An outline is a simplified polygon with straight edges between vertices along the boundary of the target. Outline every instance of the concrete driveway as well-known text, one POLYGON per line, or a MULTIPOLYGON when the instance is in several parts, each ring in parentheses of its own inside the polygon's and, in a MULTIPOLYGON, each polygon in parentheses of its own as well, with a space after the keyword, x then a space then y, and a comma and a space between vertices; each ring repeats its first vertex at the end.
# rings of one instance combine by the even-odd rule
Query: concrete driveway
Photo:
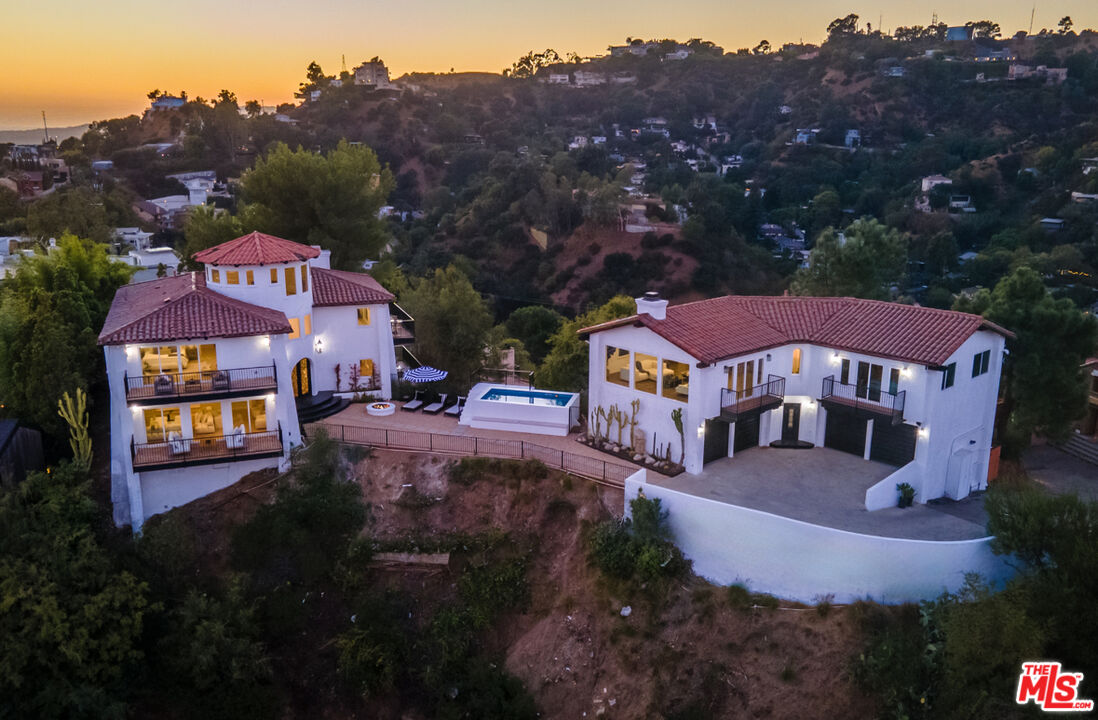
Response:
POLYGON ((927 540, 959 540, 986 537, 982 495, 977 494, 962 501, 941 501, 905 509, 893 508, 869 512, 864 507, 865 490, 894 472, 897 468, 827 448, 799 449, 767 448, 751 448, 734 456, 706 464, 701 475, 682 474, 672 478, 659 478, 649 474, 649 483, 734 505, 756 509, 818 525, 870 535, 927 540))

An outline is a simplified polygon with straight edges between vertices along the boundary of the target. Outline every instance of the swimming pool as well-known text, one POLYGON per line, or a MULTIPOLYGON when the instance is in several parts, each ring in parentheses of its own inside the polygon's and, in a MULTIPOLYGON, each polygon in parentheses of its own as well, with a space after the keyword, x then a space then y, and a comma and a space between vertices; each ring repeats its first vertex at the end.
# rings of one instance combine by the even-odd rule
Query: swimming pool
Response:
POLYGON ((570 428, 578 424, 579 414, 579 395, 575 393, 559 392, 485 383, 480 383, 472 388, 459 420, 460 424, 476 428, 566 436, 570 428))

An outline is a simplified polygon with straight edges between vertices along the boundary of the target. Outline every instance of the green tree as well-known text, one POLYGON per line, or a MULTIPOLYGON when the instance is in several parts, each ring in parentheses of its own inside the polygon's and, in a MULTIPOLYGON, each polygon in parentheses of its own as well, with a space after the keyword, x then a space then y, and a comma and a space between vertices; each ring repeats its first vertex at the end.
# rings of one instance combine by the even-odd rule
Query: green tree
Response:
POLYGON ((858 32, 857 28, 859 19, 859 15, 851 13, 844 17, 833 20, 827 27, 828 40, 833 40, 840 37, 852 35, 858 32))
POLYGON ((445 370, 449 373, 448 381, 460 388, 465 388, 482 366, 486 356, 486 343, 492 324, 492 317, 479 293, 475 290, 466 275, 452 265, 444 269, 436 269, 433 274, 413 282, 412 287, 401 299, 401 303, 416 320, 416 356, 424 363, 445 370))
POLYGON ((386 231, 377 214, 395 184, 389 168, 383 168, 373 150, 341 141, 336 148, 323 155, 302 149, 293 150, 279 142, 242 177, 241 190, 246 205, 241 213, 243 225, 302 243, 317 244, 332 251, 332 266, 345 269, 360 269, 363 260, 379 254, 386 240, 386 231))
POLYGON ((1059 33, 1063 35, 1070 33, 1074 24, 1070 16, 1064 16, 1058 23, 1059 33))
POLYGON ((50 254, 24 258, 12 276, 0 288, 0 395, 12 414, 35 423, 59 441, 67 435, 67 427, 57 413, 57 395, 64 391, 88 390, 102 379, 102 358, 96 340, 116 290, 128 281, 132 271, 128 265, 110 260, 104 246, 67 235, 61 238, 58 249, 50 254))
POLYGON ((537 373, 538 384, 549 389, 579 391, 586 389, 588 380, 588 343, 579 337, 578 330, 615 319, 631 316, 636 312, 635 300, 620 294, 603 305, 561 325, 549 340, 549 352, 537 373))
POLYGON ((1033 433, 1061 439, 1069 432, 1071 423, 1085 413, 1087 388, 1080 366, 1098 344, 1098 320, 1080 311, 1068 298, 1053 299, 1036 271, 1022 266, 1000 281, 989 295, 985 290, 970 301, 960 301, 955 309, 977 312, 1014 333, 1016 338, 1008 341, 1009 369, 1005 379, 1010 413, 1009 429, 1012 445, 1025 447, 1033 433))
POLYGON ((502 75, 516 78, 531 78, 542 68, 563 62, 559 54, 554 49, 547 49, 539 54, 531 51, 517 60, 510 69, 505 69, 502 75))
POLYGON ((247 234, 240 217, 210 206, 199 206, 191 209, 186 218, 183 229, 185 241, 183 262, 190 267, 196 267, 200 264, 193 262, 193 255, 203 250, 247 234))
POLYGON ((130 573, 118 570, 92 530, 98 512, 88 493, 90 483, 86 470, 64 463, 49 473, 32 473, 23 484, 0 495, 0 617, 0 717, 25 718, 124 718, 127 682, 138 669, 143 656, 140 645, 146 613, 150 612, 146 586, 130 573))
POLYGON ((27 230, 29 234, 43 244, 50 238, 58 238, 66 232, 101 243, 110 243, 112 224, 102 197, 85 186, 60 190, 30 205, 27 212, 27 230))
POLYGON ((549 350, 549 341, 551 337, 562 325, 564 319, 558 312, 543 306, 533 305, 516 309, 507 319, 506 324, 507 332, 512 336, 522 341, 534 361, 541 362, 549 350))
POLYGON ((854 222, 841 234, 830 228, 826 229, 817 240, 811 254, 809 267, 798 270, 791 287, 794 294, 810 296, 844 296, 877 299, 889 299, 892 287, 903 280, 906 262, 906 241, 899 231, 888 227, 873 219, 864 218, 854 222))

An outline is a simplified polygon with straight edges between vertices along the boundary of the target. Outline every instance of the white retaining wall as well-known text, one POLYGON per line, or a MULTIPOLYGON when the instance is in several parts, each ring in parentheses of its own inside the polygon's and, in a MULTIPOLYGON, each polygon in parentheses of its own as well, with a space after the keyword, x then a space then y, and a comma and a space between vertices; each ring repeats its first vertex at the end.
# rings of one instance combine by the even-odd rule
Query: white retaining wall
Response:
POLYGON ((659 498, 667 512, 675 543, 692 562, 695 573, 717 584, 744 583, 748 588, 792 600, 811 603, 828 594, 841 603, 867 598, 887 604, 933 599, 946 590, 955 591, 963 584, 965 572, 976 572, 997 586, 1014 574, 1011 568, 990 550, 990 538, 954 541, 931 541, 871 536, 829 528, 646 484, 644 469, 626 479, 625 506, 643 489, 646 498, 659 498))

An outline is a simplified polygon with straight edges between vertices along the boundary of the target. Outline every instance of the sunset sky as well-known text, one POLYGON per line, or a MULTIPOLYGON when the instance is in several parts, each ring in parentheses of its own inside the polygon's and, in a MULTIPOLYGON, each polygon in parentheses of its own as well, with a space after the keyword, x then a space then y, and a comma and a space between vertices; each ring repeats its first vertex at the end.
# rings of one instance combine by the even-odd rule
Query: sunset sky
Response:
MULTIPOLYGON (((633 37, 705 38, 731 50, 766 39, 775 45, 790 41, 821 42, 829 21, 853 11, 875 25, 882 16, 884 28, 929 23, 934 10, 948 24, 987 18, 999 22, 1007 35, 1029 26, 1032 0, 959 0, 936 7, 899 0, 882 0, 875 4, 829 0, 775 0, 749 3, 726 0, 629 0, 526 2, 522 0, 408 0, 384 3, 364 0, 194 0, 184 3, 126 0, 4 0, 2 18, 7 31, 0 48, 0 130, 40 127, 42 109, 54 127, 135 113, 147 107, 146 93, 154 88, 212 98, 222 88, 232 89, 241 100, 257 99, 268 105, 289 101, 311 59, 319 62, 328 74, 338 73, 342 54, 350 68, 376 54, 386 62, 394 78, 408 71, 499 71, 527 51, 551 48, 587 55, 603 54, 607 45, 633 37)), ((1098 27, 1098 3, 1093 0, 1059 0, 1038 6, 1034 28, 1053 27, 1063 15, 1071 15, 1077 28, 1098 27)))

